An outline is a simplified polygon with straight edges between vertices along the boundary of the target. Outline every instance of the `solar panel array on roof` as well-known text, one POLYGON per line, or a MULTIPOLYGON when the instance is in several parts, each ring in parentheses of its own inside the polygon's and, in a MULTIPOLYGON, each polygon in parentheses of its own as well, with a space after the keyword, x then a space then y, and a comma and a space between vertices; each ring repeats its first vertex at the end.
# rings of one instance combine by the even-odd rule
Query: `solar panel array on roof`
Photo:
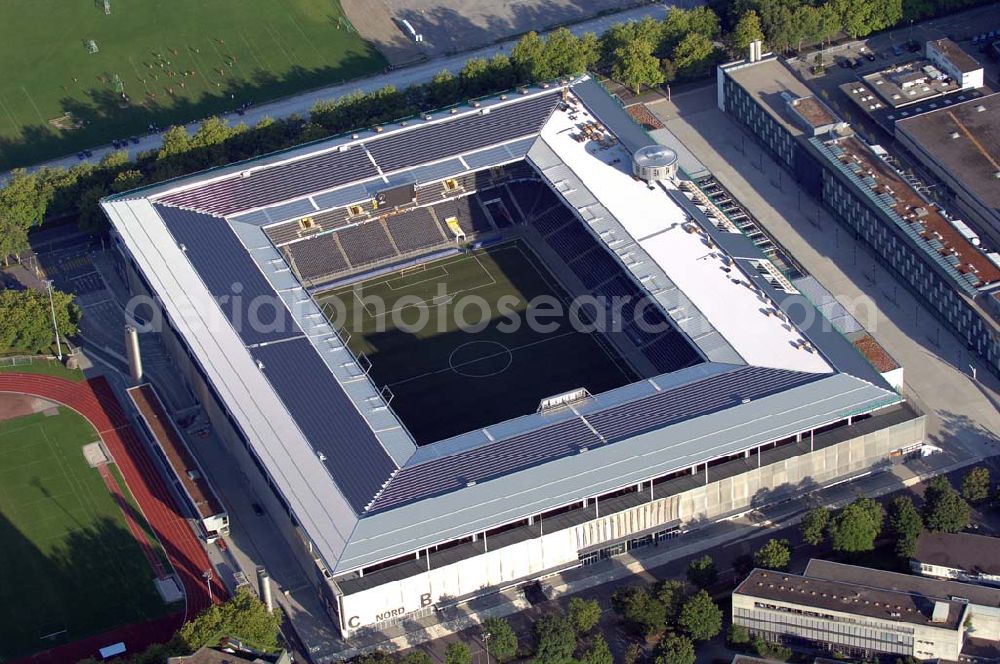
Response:
POLYGON ((543 94, 519 103, 481 109, 481 112, 391 135, 367 142, 366 146, 382 170, 388 172, 422 164, 454 155, 477 150, 488 146, 522 137, 537 132, 560 100, 556 89, 550 94, 543 94))
POLYGON ((251 351, 254 358, 264 364, 262 371, 276 391, 282 395, 286 407, 329 471, 338 487, 355 510, 360 513, 378 492, 396 467, 362 416, 310 342, 304 338, 258 347, 251 351))
MULTIPOLYGON (((582 420, 573 419, 458 454, 431 460, 402 470, 393 479, 374 505, 372 510, 382 510, 458 489, 470 482, 484 481, 579 452, 581 447, 600 444, 600 440, 582 420)), ((820 375, 758 367, 744 367, 739 369, 667 390, 634 402, 627 402, 586 416, 588 421, 609 443, 740 404, 745 399, 756 399, 824 377, 820 375)))
POLYGON ((752 400, 816 380, 820 375, 759 367, 746 367, 736 371, 712 377, 672 390, 667 390, 643 399, 588 416, 591 425, 606 439, 614 440, 667 426, 674 423, 702 416, 737 404, 746 399, 752 400))
POLYGON ((250 345, 298 336, 302 333, 284 305, 225 219, 206 214, 159 204, 153 204, 177 243, 183 246, 186 256, 198 272, 209 291, 219 302, 220 307, 244 343, 250 345))
POLYGON ((601 442, 581 419, 572 419, 463 453, 434 460, 400 471, 374 505, 374 509, 381 510, 403 503, 454 490, 473 482, 516 471, 549 460, 577 453, 582 447, 596 445, 601 442))
POLYGON ((332 151, 251 172, 247 178, 237 174, 215 182, 165 196, 160 201, 168 204, 195 209, 216 214, 227 215, 251 208, 265 206, 331 188, 354 181, 377 176, 377 171, 362 148, 356 146, 346 151, 332 151))

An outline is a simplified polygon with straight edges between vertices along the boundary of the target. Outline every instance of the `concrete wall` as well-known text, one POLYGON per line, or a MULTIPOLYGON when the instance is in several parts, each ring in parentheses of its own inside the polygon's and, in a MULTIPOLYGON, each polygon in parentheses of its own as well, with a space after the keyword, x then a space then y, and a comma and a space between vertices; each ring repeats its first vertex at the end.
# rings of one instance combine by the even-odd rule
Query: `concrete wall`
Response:
POLYGON ((341 601, 345 631, 350 633, 360 628, 399 621, 403 617, 431 606, 447 604, 457 599, 486 593, 578 564, 581 550, 618 542, 678 520, 691 525, 765 503, 769 497, 858 474, 887 459, 890 452, 922 441, 924 437, 924 420, 923 416, 816 451, 796 456, 674 495, 649 502, 572 527, 467 558, 461 561, 344 596, 341 601))

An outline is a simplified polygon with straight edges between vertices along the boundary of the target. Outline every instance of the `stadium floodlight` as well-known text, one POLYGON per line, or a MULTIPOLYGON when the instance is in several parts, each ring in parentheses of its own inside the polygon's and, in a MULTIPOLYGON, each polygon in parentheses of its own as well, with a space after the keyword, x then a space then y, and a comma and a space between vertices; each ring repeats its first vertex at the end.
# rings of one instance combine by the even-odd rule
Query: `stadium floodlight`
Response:
POLYGON ((52 289, 53 290, 53 280, 46 280, 44 281, 49 298, 52 321, 57 347, 57 356, 60 361, 62 361, 63 357, 60 337, 54 305, 52 289))

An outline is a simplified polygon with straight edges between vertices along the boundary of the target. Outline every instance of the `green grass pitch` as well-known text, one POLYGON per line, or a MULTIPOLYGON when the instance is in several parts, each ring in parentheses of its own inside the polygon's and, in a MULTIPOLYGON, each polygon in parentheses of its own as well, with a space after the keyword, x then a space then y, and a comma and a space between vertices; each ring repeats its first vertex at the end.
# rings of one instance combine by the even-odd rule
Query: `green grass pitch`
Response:
POLYGON ((151 122, 163 127, 224 112, 250 100, 256 103, 383 70, 386 61, 358 35, 343 16, 338 0, 110 0, 111 14, 105 15, 103 0, 6 0, 0 3, 0 59, 4 70, 0 80, 0 169, 32 163, 144 132, 151 122), (130 101, 122 106, 118 79, 130 101), (99 52, 89 53, 87 41, 94 40, 99 52), (83 123, 82 128, 70 128, 73 121, 83 123), (69 111, 73 118, 59 120, 69 111))
POLYGON ((602 336, 573 328, 565 305, 561 317, 539 319, 553 327, 543 331, 529 326, 525 314, 529 302, 542 295, 568 304, 568 296, 538 259, 522 242, 515 241, 375 277, 363 283, 323 293, 317 298, 329 318, 350 333, 348 345, 354 353, 363 352, 373 365, 370 374, 377 386, 388 385, 394 395, 391 405, 421 445, 536 411, 542 398, 583 386, 595 394, 633 381, 636 375, 602 336), (483 310, 493 314, 477 328, 460 329, 458 312, 463 306, 465 323, 480 323, 483 310), (521 320, 518 329, 512 330, 511 320, 521 320), (385 303, 380 313, 373 298, 385 303))
MULTIPOLYGON (((0 662, 42 650, 125 624, 156 618, 168 610, 153 586, 153 572, 125 523, 122 514, 96 469, 89 467, 80 448, 99 438, 89 423, 75 412, 60 407, 57 415, 35 414, 0 422, 0 568, 4 571, 0 588, 0 662)), ((112 473, 134 507, 134 503, 115 467, 112 473)))

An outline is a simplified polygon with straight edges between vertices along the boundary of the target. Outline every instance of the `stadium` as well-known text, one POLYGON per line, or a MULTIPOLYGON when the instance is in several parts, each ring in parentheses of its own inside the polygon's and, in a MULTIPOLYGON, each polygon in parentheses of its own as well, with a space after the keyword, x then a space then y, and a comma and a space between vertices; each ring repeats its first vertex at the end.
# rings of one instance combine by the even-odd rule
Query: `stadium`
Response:
POLYGON ((873 366, 678 167, 676 152, 659 146, 597 81, 586 77, 529 88, 110 197, 103 204, 136 302, 136 318, 160 328, 179 368, 255 494, 277 518, 342 635, 348 636, 669 539, 688 529, 886 465, 923 441, 924 421, 897 390, 901 381, 873 366))

